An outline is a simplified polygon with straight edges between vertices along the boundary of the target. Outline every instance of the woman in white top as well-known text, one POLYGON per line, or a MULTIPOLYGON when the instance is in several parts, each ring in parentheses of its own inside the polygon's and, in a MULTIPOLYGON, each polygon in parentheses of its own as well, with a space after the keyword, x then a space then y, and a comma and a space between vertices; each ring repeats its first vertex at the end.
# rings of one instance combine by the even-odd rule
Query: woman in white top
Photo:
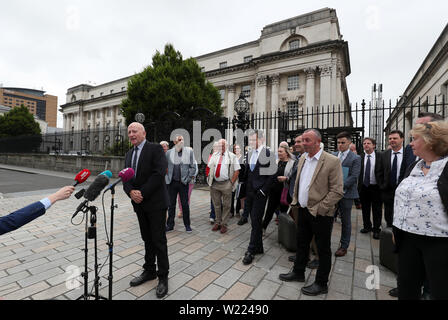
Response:
POLYGON ((398 299, 420 299, 422 286, 425 276, 428 281, 432 299, 448 299, 448 164, 448 122, 439 121, 416 125, 411 131, 412 139, 411 146, 415 155, 421 158, 409 168, 407 174, 409 174, 400 184, 395 192, 393 226, 398 255, 398 299))

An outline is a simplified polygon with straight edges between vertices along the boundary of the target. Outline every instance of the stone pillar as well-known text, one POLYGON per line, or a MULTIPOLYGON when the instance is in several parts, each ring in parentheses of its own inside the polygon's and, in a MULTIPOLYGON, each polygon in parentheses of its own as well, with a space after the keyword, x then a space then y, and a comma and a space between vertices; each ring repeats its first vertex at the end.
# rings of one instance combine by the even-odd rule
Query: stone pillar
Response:
POLYGON ((272 88, 271 93, 271 114, 269 123, 270 135, 270 139, 269 143, 272 151, 277 152, 278 148, 278 126, 277 118, 273 118, 278 114, 276 112, 279 108, 279 96, 280 76, 279 74, 275 74, 271 76, 270 75, 272 88))
POLYGON ((68 131, 70 130, 69 125, 69 116, 68 114, 64 114, 63 130, 64 131, 68 131))
MULTIPOLYGON (((322 116, 323 118, 323 128, 333 127, 333 123, 332 119, 334 115, 331 115, 332 110, 331 107, 331 75, 332 69, 331 65, 322 65, 324 66, 319 66, 320 72, 320 107, 319 113, 323 112, 322 111, 322 107, 324 107, 323 110, 324 114, 319 114, 319 126, 322 126, 322 116), (330 112, 330 119, 329 116, 328 112, 330 112)), ((337 125, 335 121, 335 127, 337 125)))
MULTIPOLYGON (((349 110, 343 105, 342 96, 342 91, 341 76, 342 70, 340 64, 338 63, 336 67, 336 83, 335 92, 336 100, 336 104, 335 108, 338 110, 344 111, 349 110)), ((344 113, 344 117, 341 117, 342 120, 344 118, 342 125, 346 124, 344 125, 348 126, 350 118, 349 114, 344 113)))
POLYGON ((267 87, 267 83, 268 77, 266 76, 261 76, 257 77, 257 95, 255 108, 255 112, 258 113, 266 112, 266 101, 267 87))
MULTIPOLYGON (((310 67, 306 69, 305 68, 306 80, 306 91, 305 108, 304 113, 308 115, 310 115, 313 108, 315 109, 315 81, 316 67, 310 67)), ((307 128, 311 126, 310 120, 312 119, 310 117, 306 117, 306 119, 301 120, 308 123, 303 123, 304 127, 307 128)), ((317 119, 313 119, 314 123, 317 119)))

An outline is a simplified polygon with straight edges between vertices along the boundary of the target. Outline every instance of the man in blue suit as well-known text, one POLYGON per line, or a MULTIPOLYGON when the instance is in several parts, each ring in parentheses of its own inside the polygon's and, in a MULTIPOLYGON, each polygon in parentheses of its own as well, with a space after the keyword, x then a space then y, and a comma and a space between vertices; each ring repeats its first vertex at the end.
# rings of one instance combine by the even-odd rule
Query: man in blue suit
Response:
POLYGON ((58 190, 58 191, 39 201, 31 204, 8 215, 0 217, 0 235, 4 234, 17 229, 39 217, 44 214, 49 207, 57 201, 66 199, 70 197, 73 192, 75 188, 72 186, 67 186, 58 190))
POLYGON ((262 221, 265 209, 267 199, 272 184, 274 180, 273 176, 277 169, 274 154, 269 151, 264 145, 264 135, 262 131, 258 130, 254 130, 249 135, 249 144, 252 149, 248 156, 248 161, 245 168, 246 182, 246 196, 245 207, 248 211, 250 216, 252 229, 249 246, 242 261, 245 266, 252 263, 255 255, 264 253, 262 237, 262 221))
POLYGON ((358 185, 357 181, 360 173, 361 165, 361 157, 350 151, 349 147, 351 143, 351 135, 347 132, 341 132, 336 136, 337 140, 338 152, 334 152, 333 155, 337 156, 341 161, 342 165, 344 181, 344 197, 339 201, 338 205, 341 216, 342 225, 340 245, 339 249, 335 253, 335 257, 341 257, 346 255, 350 243, 351 229, 351 211, 353 204, 353 200, 359 198, 358 190, 357 189, 358 185))

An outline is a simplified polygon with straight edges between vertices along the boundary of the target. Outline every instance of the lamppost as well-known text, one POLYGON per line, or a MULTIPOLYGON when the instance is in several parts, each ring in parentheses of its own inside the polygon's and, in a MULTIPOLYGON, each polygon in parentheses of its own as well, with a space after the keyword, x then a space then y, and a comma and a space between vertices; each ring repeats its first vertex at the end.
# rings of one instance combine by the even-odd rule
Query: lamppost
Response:
MULTIPOLYGON (((235 132, 235 127, 242 130, 244 133, 248 129, 250 121, 249 120, 248 113, 250 109, 250 103, 245 99, 245 95, 242 91, 234 104, 234 109, 236 114, 232 120, 233 129, 235 132)), ((244 134, 244 139, 238 143, 243 142, 242 150, 244 154, 245 147, 247 144, 247 138, 244 134)), ((238 141, 237 137, 234 136, 234 140, 238 141)))
POLYGON ((249 109, 250 111, 250 106, 249 102, 245 99, 245 95, 242 91, 239 96, 239 97, 234 104, 234 109, 236 113, 233 118, 232 123, 235 130, 235 126, 240 129, 244 131, 247 129, 249 122, 248 115, 249 109))

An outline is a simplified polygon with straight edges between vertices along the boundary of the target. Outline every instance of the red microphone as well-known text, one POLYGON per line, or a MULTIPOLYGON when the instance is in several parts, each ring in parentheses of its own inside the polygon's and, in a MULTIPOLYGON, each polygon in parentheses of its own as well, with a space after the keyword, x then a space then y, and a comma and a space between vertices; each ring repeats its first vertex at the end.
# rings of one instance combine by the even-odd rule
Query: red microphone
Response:
POLYGON ((86 181, 90 175, 91 174, 89 170, 88 169, 84 169, 78 173, 75 178, 75 182, 74 182, 73 186, 77 186, 77 185, 82 183, 86 181))
POLYGON ((115 187, 118 183, 122 182, 125 183, 133 178, 135 173, 133 169, 131 168, 126 168, 119 172, 118 177, 119 175, 119 179, 112 184, 111 184, 105 189, 103 193, 115 187))

